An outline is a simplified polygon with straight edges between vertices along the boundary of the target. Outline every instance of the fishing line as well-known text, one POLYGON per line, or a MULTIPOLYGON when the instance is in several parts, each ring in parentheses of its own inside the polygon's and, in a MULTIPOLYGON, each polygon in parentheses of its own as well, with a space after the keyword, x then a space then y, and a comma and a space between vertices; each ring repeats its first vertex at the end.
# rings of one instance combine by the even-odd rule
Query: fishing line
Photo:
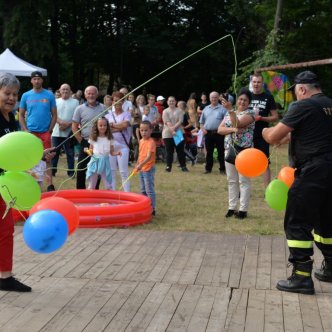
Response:
MULTIPOLYGON (((227 38, 231 38, 233 48, 234 58, 234 72, 233 89, 236 97, 237 70, 238 65, 237 61, 236 48, 232 34, 228 34, 212 42, 183 58, 177 62, 168 67, 149 79, 132 90, 125 95, 120 99, 93 118, 80 128, 77 131, 67 138, 54 149, 56 150, 60 149, 68 140, 73 138, 76 134, 80 132, 86 127, 111 110, 113 106, 117 104, 128 97, 128 96, 152 81, 159 77, 178 65, 192 57, 197 54, 203 51, 221 41, 227 38)), ((125 180, 126 183, 131 175, 125 180)))
POLYGON ((231 38, 233 48, 235 63, 234 83, 233 86, 234 92, 235 92, 237 76, 237 63, 236 50, 233 37, 230 33, 214 41, 207 45, 192 53, 170 66, 138 86, 129 92, 116 102, 112 105, 107 108, 89 121, 56 147, 55 148, 56 150, 62 147, 68 140, 72 138, 78 133, 92 122, 96 121, 99 118, 112 109, 112 107, 128 97, 131 94, 144 86, 157 78, 170 70, 176 66, 192 57, 197 54, 226 38, 231 38))
MULTIPOLYGON (((197 54, 203 51, 221 41, 227 38, 231 38, 233 48, 234 58, 234 71, 233 90, 236 97, 237 70, 237 65, 236 46, 234 42, 233 36, 230 34, 228 34, 212 42, 192 53, 173 64, 149 79, 138 86, 129 92, 111 106, 110 106, 89 121, 61 143, 52 150, 60 150, 63 145, 69 140, 73 138, 78 133, 92 122, 96 121, 99 118, 111 110, 113 106, 125 99, 132 93, 136 91, 144 86, 167 72, 173 68, 197 54)), ((123 187, 137 172, 134 170, 123 183, 120 189, 124 188, 123 187)), ((14 203, 16 198, 12 198, 10 203, 6 206, 8 210, 14 203)), ((79 162, 74 170, 75 172, 74 177, 78 170, 77 166, 89 157, 88 155, 87 158, 85 158, 79 162)), ((70 180, 72 178, 69 178, 60 183, 59 189, 61 188, 65 182, 70 180)), ((7 187, 8 194, 12 197, 10 193, 7 187)), ((57 194, 56 191, 54 196, 57 194)), ((5 215, 9 212, 7 211, 5 215)), ((21 212, 19 213, 23 216, 21 212)), ((85 168, 81 170, 85 170, 85 168)))

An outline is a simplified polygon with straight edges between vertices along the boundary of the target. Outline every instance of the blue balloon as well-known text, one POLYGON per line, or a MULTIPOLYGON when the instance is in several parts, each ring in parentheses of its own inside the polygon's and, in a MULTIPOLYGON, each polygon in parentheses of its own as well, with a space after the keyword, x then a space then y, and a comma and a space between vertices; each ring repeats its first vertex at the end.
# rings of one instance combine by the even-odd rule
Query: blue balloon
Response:
POLYGON ((36 252, 45 254, 53 252, 60 248, 65 242, 68 236, 68 225, 64 217, 59 213, 53 210, 40 210, 29 217, 25 222, 23 229, 23 238, 28 247, 32 250, 36 252))

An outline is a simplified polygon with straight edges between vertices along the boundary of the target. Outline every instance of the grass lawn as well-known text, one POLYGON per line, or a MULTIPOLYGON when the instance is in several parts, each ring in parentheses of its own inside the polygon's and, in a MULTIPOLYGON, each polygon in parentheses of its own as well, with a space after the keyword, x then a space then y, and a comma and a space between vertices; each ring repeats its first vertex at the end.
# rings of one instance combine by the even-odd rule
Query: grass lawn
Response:
MULTIPOLYGON (((153 230, 169 230, 230 233, 270 235, 283 234, 283 212, 275 211, 269 208, 264 199, 265 188, 261 177, 252 179, 252 190, 248 218, 240 221, 234 218, 225 218, 224 216, 228 209, 228 193, 226 176, 220 174, 216 163, 211 174, 203 174, 204 168, 203 164, 197 164, 193 167, 188 164, 189 172, 184 174, 174 163, 172 173, 164 172, 165 165, 158 162, 155 182, 157 201, 157 214, 151 223, 137 227, 153 230)), ((287 165, 287 145, 277 149, 271 149, 271 165, 272 179, 277 177, 278 173, 282 167, 287 165)), ((75 189, 75 179, 68 180, 66 173, 61 167, 65 167, 65 156, 60 157, 59 169, 54 181, 57 190, 61 184, 61 189, 75 189)), ((131 181, 131 191, 139 193, 139 178, 135 175, 131 181)), ((121 185, 120 179, 118 180, 118 189, 121 185)))

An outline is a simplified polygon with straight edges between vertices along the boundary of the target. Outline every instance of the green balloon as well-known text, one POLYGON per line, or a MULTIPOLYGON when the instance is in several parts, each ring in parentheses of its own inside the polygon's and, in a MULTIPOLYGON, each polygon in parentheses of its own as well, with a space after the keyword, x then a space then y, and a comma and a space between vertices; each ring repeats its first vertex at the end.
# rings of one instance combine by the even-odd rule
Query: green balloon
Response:
POLYGON ((0 193, 3 199, 7 204, 11 204, 11 206, 17 210, 28 210, 41 199, 41 190, 39 185, 36 180, 30 174, 23 172, 18 172, 8 171, 1 175, 0 176, 0 193))
POLYGON ((271 181, 267 188, 266 187, 265 195, 265 199, 268 205, 273 209, 279 211, 285 210, 287 204, 288 194, 289 187, 282 181, 278 179, 274 179, 276 180, 271 181))
POLYGON ((41 159, 43 155, 43 146, 41 140, 32 134, 21 131, 6 134, 0 138, 0 168, 5 170, 18 171, 24 171, 33 168, 41 159))

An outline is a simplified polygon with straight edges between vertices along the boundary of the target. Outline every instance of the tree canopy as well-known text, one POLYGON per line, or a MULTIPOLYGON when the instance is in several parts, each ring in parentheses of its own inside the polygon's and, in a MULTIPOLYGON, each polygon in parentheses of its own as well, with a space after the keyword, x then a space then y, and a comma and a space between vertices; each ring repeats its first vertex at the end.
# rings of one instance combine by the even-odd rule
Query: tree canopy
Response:
MULTIPOLYGON (((106 87, 109 93, 119 85, 126 85, 132 88, 139 86, 155 75, 202 47, 230 33, 235 40, 239 78, 237 86, 248 84, 248 74, 258 67, 287 63, 331 58, 331 44, 332 13, 329 0, 296 0, 284 2, 277 32, 274 29, 277 0, 252 0, 254 1, 235 0, 231 1, 223 0, 125 0, 101 1, 64 0, 44 1, 16 0, 10 1, 0 0, 0 49, 9 48, 17 55, 49 70, 48 85, 57 88, 62 82, 68 82, 74 89, 83 88, 89 84, 106 87)), ((209 91, 213 90, 222 91, 232 87, 235 60, 231 40, 227 38, 189 59, 142 87, 141 91, 187 98, 191 92, 209 91)), ((332 68, 326 66, 311 68, 318 73, 326 89, 332 91, 332 68)), ((296 71, 288 71, 284 73, 292 77, 296 71)))

